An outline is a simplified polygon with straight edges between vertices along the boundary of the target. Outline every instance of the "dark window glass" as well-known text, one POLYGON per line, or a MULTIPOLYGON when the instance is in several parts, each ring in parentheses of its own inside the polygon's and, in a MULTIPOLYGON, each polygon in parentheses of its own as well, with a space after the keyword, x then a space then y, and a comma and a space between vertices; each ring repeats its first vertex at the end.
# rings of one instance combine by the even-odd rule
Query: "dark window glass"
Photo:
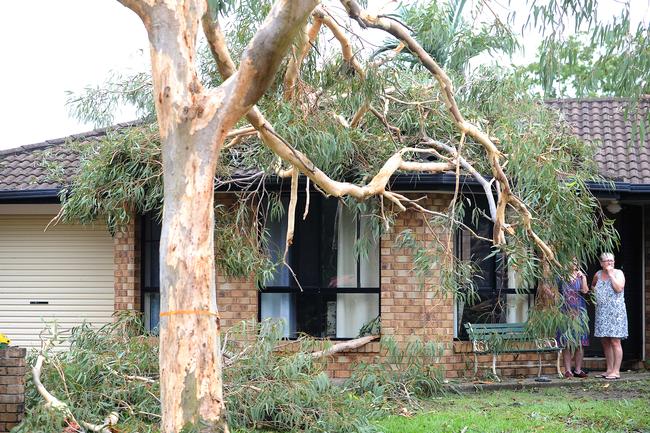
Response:
MULTIPOLYGON (((470 234, 469 230, 460 229, 455 238, 455 249, 457 257, 465 261, 471 261, 477 268, 473 281, 477 293, 476 299, 466 302, 459 298, 456 302, 455 321, 456 321, 455 336, 464 339, 468 339, 464 327, 464 323, 504 323, 525 322, 535 297, 532 293, 522 293, 523 287, 516 287, 518 279, 515 272, 506 268, 502 255, 493 251, 491 242, 477 238, 470 234)), ((477 234, 482 237, 491 239, 493 235, 493 223, 483 215, 476 219, 471 210, 477 206, 487 214, 487 203, 483 196, 475 196, 470 199, 471 204, 466 214, 463 222, 477 234)))
MULTIPOLYGON (((379 315, 379 240, 368 241, 367 255, 359 258, 355 252, 355 243, 361 234, 369 234, 369 217, 358 217, 344 207, 339 201, 312 194, 308 217, 303 220, 300 214, 296 217, 294 239, 287 256, 287 261, 296 275, 295 279, 286 268, 277 270, 275 277, 262 291, 260 298, 260 319, 274 319, 284 322, 284 336, 291 338, 303 333, 318 337, 341 338, 353 338, 357 336, 361 327, 379 315)), ((271 254, 274 258, 282 257, 286 240, 286 215, 279 221, 267 221, 269 231, 271 254), (273 251, 277 246, 281 246, 278 253, 273 251)), ((299 197, 296 209, 304 209, 305 195, 299 197)), ((289 203, 286 198, 283 202, 285 210, 289 203)))
POLYGON ((145 329, 154 333, 157 333, 159 321, 160 307, 159 260, 159 253, 161 226, 152 214, 143 215, 141 222, 142 234, 142 244, 141 248, 142 266, 143 318, 145 329))

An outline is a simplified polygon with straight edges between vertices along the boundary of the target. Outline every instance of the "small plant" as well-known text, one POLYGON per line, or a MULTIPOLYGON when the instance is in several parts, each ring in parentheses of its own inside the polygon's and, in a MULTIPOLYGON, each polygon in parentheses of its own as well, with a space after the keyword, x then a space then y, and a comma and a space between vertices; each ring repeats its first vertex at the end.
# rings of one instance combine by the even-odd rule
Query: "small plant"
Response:
POLYGON ((438 367, 438 361, 443 352, 443 345, 431 342, 423 343, 417 339, 404 344, 399 344, 389 337, 381 340, 382 351, 386 354, 370 363, 360 363, 346 384, 346 388, 350 389, 358 395, 372 395, 375 402, 380 402, 415 405, 419 399, 433 396, 442 392, 443 370, 438 367))
POLYGON ((10 345, 11 341, 11 340, 2 333, 0 333, 0 349, 4 349, 6 348, 10 345))

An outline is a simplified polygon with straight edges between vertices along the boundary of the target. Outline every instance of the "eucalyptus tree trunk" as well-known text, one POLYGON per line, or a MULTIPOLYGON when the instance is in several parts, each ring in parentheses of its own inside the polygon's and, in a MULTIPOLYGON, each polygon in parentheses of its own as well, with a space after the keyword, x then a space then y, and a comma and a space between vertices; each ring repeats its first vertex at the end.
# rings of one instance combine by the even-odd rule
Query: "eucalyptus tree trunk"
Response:
POLYGON ((160 253, 161 316, 160 325, 160 372, 162 427, 163 433, 177 433, 186 425, 203 426, 209 432, 229 431, 225 422, 220 345, 220 325, 217 311, 214 246, 214 172, 227 133, 240 118, 249 111, 269 86, 289 45, 317 2, 313 0, 285 0, 277 2, 244 53, 240 69, 216 89, 205 89, 198 78, 195 62, 197 33, 200 22, 210 11, 206 0, 118 0, 140 16, 147 30, 150 42, 154 96, 162 146, 164 182, 164 206, 160 253))

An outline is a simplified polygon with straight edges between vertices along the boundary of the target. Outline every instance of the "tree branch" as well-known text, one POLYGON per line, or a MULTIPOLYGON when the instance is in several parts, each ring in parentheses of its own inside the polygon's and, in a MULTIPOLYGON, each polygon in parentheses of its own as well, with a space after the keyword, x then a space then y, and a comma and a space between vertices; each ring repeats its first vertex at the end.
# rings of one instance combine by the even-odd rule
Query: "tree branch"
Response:
POLYGON ((288 219, 286 239, 284 255, 283 260, 286 264, 286 261, 289 249, 292 244, 293 240, 295 225, 295 215, 297 203, 298 195, 298 182, 299 172, 293 167, 291 177, 290 200, 288 210, 288 219))
POLYGON ((313 23, 307 32, 304 40, 298 50, 294 50, 294 54, 291 58, 288 64, 284 79, 284 87, 283 96, 285 100, 292 100, 296 94, 296 84, 305 57, 314 43, 322 25, 322 20, 316 17, 315 18, 313 23))
MULTIPOLYGON (((367 185, 362 187, 346 182, 341 182, 333 180, 312 163, 307 156, 293 147, 276 132, 257 107, 253 107, 245 116, 252 126, 256 128, 263 143, 272 150, 283 160, 287 162, 304 174, 327 194, 337 197, 349 195, 358 200, 363 200, 374 195, 380 195, 384 192, 390 178, 397 170, 440 172, 451 170, 454 166, 453 161, 442 163, 427 163, 407 162, 402 159, 405 152, 426 152, 426 149, 406 148, 402 149, 389 158, 377 174, 367 185)), ((204 30, 208 36, 208 41, 219 70, 227 79, 229 73, 233 73, 235 66, 230 56, 223 36, 217 23, 204 17, 203 22, 204 30)))
POLYGON ((456 149, 451 146, 436 140, 428 139, 422 142, 424 144, 431 145, 437 148, 445 151, 451 154, 453 158, 457 159, 461 166, 472 175, 477 182, 482 186, 487 200, 491 218, 494 223, 496 220, 496 205, 494 199, 491 183, 484 178, 466 159, 457 155, 456 149))
POLYGON ((330 347, 330 348, 312 353, 311 356, 315 359, 332 355, 340 352, 352 350, 363 346, 375 340, 379 339, 379 336, 375 335, 371 335, 335 344, 330 347))
POLYGON ((410 52, 416 55, 424 67, 432 74, 439 84, 442 96, 454 122, 461 133, 473 138, 485 149, 491 167, 493 176, 497 182, 500 193, 496 209, 496 217, 494 223, 494 240, 497 245, 505 243, 505 231, 507 227, 505 220, 505 212, 507 204, 513 204, 522 217, 527 232, 548 261, 555 261, 555 256, 551 248, 535 234, 531 224, 532 219, 524 204, 512 192, 509 181, 503 170, 500 161, 502 155, 496 145, 490 137, 473 124, 465 120, 455 100, 453 85, 450 79, 445 72, 411 35, 409 30, 400 22, 383 16, 375 16, 368 13, 360 7, 356 0, 340 0, 351 18, 357 21, 364 28, 373 28, 382 30, 390 34, 406 45, 410 52))
POLYGON ((352 67, 362 80, 366 77, 365 72, 355 57, 351 44, 344 31, 328 13, 322 7, 318 7, 314 10, 313 14, 316 18, 320 19, 325 26, 328 27, 341 46, 342 55, 345 62, 352 67))
MULTIPOLYGON (((53 337, 42 340, 41 348, 38 354, 37 359, 32 369, 32 379, 38 392, 46 402, 46 407, 54 409, 63 412, 67 420, 71 420, 77 423, 68 405, 57 398, 48 391, 42 383, 41 378, 43 364, 46 358, 45 355, 51 347, 53 341, 58 339, 58 333, 55 326, 54 331, 50 331, 53 337)), ((112 429, 107 428, 118 423, 119 417, 118 412, 112 412, 105 419, 103 424, 99 425, 86 422, 82 420, 78 423, 86 429, 94 432, 103 433, 112 433, 112 429)))
POLYGON ((151 21, 150 16, 152 7, 146 1, 142 0, 118 0, 122 5, 130 9, 138 15, 143 22, 146 28, 148 29, 151 21))
MULTIPOLYGON (((318 0, 277 0, 266 19, 249 44, 242 57, 239 70, 228 78, 231 83, 224 102, 228 108, 228 114, 229 120, 234 122, 249 111, 266 90, 274 79, 275 73, 287 50, 309 15, 318 4, 318 0)), ((231 122, 225 121, 226 125, 231 122)))

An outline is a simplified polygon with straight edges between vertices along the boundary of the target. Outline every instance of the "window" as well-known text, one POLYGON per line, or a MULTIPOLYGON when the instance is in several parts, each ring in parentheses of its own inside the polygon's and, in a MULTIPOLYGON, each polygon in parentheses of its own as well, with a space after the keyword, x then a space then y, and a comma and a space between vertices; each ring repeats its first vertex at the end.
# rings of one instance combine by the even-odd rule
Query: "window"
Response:
POLYGON ((142 291, 143 318, 145 329, 153 333, 157 333, 159 321, 160 307, 159 261, 159 252, 161 225, 150 213, 142 217, 142 248, 141 252, 142 262, 142 279, 141 283, 142 291))
MULTIPOLYGON (((464 323, 506 323, 525 322, 528 317, 528 312, 532 307, 535 298, 530 289, 523 287, 515 269, 507 269, 502 255, 492 251, 492 242, 474 237, 467 229, 461 229, 456 233, 455 244, 455 251, 458 258, 464 261, 472 261, 477 268, 473 281, 477 297, 467 302, 461 299, 456 300, 454 314, 455 324, 454 337, 467 340, 467 335, 464 328, 464 323)), ((472 218, 472 211, 477 205, 481 209, 487 209, 487 203, 483 197, 471 197, 472 204, 468 208, 463 222, 478 235, 491 240, 493 233, 493 225, 491 221, 482 215, 479 219, 472 218)))
MULTIPOLYGON (((293 243, 287 255, 287 262, 291 270, 285 266, 279 266, 273 278, 260 293, 260 319, 276 319, 284 322, 284 337, 293 338, 302 333, 318 337, 341 338, 353 338, 358 336, 360 329, 379 315, 380 284, 379 241, 371 235, 370 217, 354 214, 338 201, 313 194, 310 201, 309 214, 304 221, 297 211, 293 243), (356 254, 355 242, 363 236, 365 247, 362 254, 356 254)), ((286 211, 281 219, 274 221, 270 217, 266 227, 270 235, 270 253, 275 262, 279 262, 284 252, 286 240, 287 218, 286 211)), ((297 209, 304 209, 305 195, 299 197, 297 209)), ((283 197, 282 204, 286 210, 288 206, 288 197, 283 197)))

